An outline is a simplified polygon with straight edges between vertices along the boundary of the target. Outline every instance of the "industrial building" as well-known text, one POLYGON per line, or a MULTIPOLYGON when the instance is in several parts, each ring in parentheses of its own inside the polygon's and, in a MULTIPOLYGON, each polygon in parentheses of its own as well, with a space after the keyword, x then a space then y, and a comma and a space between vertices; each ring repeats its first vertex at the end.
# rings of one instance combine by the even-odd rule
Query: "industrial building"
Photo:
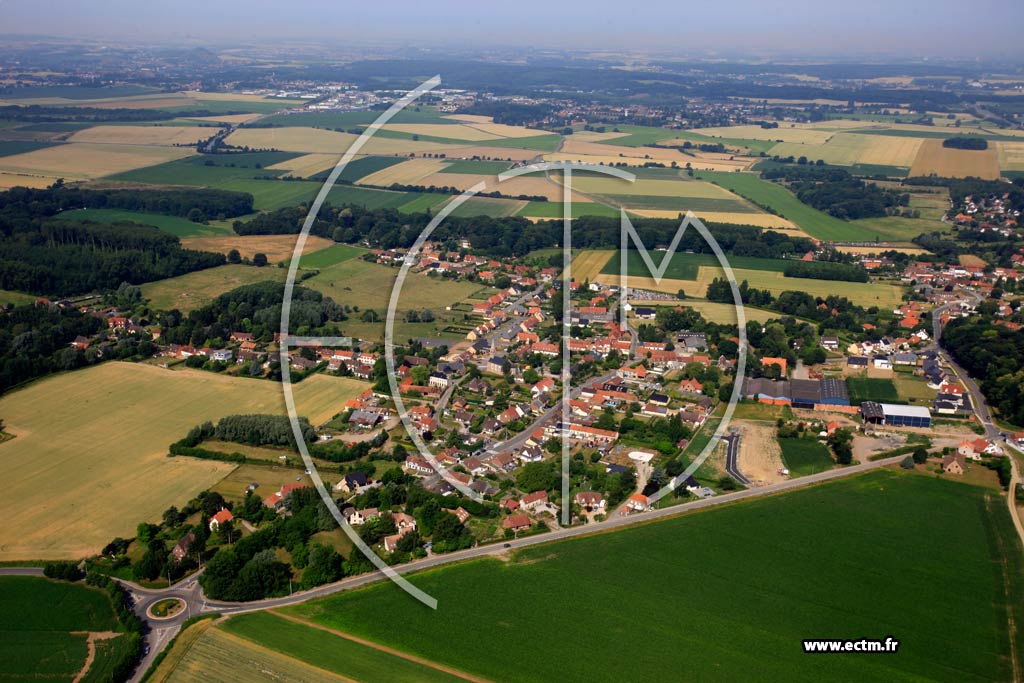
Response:
POLYGON ((930 428, 932 419, 929 411, 926 407, 880 403, 867 401, 860 406, 862 417, 866 422, 891 426, 902 426, 930 428))

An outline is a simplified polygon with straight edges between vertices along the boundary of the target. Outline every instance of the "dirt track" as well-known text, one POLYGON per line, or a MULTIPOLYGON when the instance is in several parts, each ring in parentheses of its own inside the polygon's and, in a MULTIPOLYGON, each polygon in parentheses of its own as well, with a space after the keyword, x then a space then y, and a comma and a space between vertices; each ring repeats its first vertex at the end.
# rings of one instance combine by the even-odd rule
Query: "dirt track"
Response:
POLYGON ((750 479, 755 486, 778 483, 787 479, 777 471, 784 466, 781 457, 781 450, 775 437, 775 427, 769 424, 734 420, 733 425, 741 430, 741 440, 738 464, 740 471, 750 479))

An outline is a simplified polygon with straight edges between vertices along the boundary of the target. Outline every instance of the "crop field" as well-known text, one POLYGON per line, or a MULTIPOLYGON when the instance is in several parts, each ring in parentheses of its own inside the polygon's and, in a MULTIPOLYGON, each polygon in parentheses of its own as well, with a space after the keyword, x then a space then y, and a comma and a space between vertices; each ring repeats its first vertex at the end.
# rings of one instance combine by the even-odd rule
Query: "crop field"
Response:
MULTIPOLYGON (((675 252, 672 256, 663 276, 669 278, 683 280, 698 280, 701 268, 721 269, 720 262, 715 254, 675 252)), ((733 269, 759 270, 782 273, 791 262, 785 260, 738 256, 727 256, 727 261, 733 269)), ((627 272, 629 275, 650 276, 651 272, 638 250, 629 250, 627 272)), ((616 250, 600 272, 608 274, 616 274, 621 271, 620 252, 616 250)), ((655 252, 650 255, 656 267, 660 266, 661 261, 667 254, 663 252, 655 252)))
MULTIPOLYGON (((389 123, 382 126, 382 131, 392 131, 429 138, 439 138, 447 140, 474 142, 495 140, 504 138, 509 136, 495 134, 479 128, 479 124, 467 124, 455 122, 444 124, 414 123, 389 123)), ((543 134, 543 131, 527 131, 526 135, 516 137, 528 137, 532 135, 543 134)), ((514 127, 506 127, 514 130, 514 127)), ((517 129, 523 131, 527 129, 517 129)))
POLYGON ((697 680, 732 681, 751 677, 790 681, 1003 680, 1010 679, 1007 610, 1018 616, 1022 607, 1003 595, 1019 596, 1020 545, 998 493, 938 478, 885 470, 811 488, 608 533, 516 551, 509 562, 493 559, 477 560, 411 575, 412 583, 439 599, 438 611, 427 610, 388 582, 286 609, 287 613, 498 681, 587 680, 595 683, 633 678, 638 660, 644 662, 646 677, 668 681, 683 671, 697 680), (799 642, 813 633, 847 637, 896 635, 900 640, 899 656, 808 657, 799 642), (576 656, 567 661, 562 634, 579 630, 581 624, 605 624, 576 643, 576 656), (935 587, 949 581, 970 583, 971 591, 948 591, 941 600, 934 600, 935 587), (643 576, 645 580, 619 582, 615 600, 608 600, 609 576, 643 576), (994 534, 1013 553, 1002 573, 994 534), (685 609, 665 609, 666 586, 685 609), (828 519, 828 534, 807 520, 828 519), (736 567, 756 567, 737 578, 736 567), (635 628, 639 621, 657 626, 635 628))
POLYGON ((422 184, 427 185, 439 183, 420 183, 423 179, 445 168, 445 163, 442 159, 424 158, 417 158, 404 161, 395 165, 389 165, 376 171, 363 176, 355 182, 359 184, 387 187, 395 183, 405 185, 411 185, 422 184))
POLYGON ((908 218, 900 216, 888 216, 880 218, 869 218, 850 221, 849 224, 863 230, 866 234, 875 235, 882 240, 909 241, 918 235, 927 232, 948 230, 948 225, 940 221, 921 218, 908 218))
POLYGON ((0 140, 0 157, 25 153, 48 147, 58 143, 34 140, 0 140))
MULTIPOLYGON (((230 144, 260 149, 273 149, 305 153, 329 153, 340 154, 346 152, 357 139, 356 135, 315 128, 297 127, 282 127, 280 128, 247 128, 236 130, 225 140, 230 144)), ((407 155, 411 152, 440 151, 449 145, 426 141, 414 141, 410 139, 375 136, 360 150, 364 154, 396 154, 407 155)))
MULTIPOLYGON (((345 128, 363 126, 373 123, 380 115, 380 111, 368 110, 340 112, 299 112, 269 116, 263 122, 280 126, 303 126, 327 128, 345 128)), ((402 110, 391 119, 391 123, 458 123, 451 117, 442 115, 435 107, 417 107, 402 110)))
POLYGON ((479 175, 496 175, 504 171, 509 169, 510 165, 506 162, 500 161, 471 161, 456 161, 446 163, 442 169, 437 172, 444 173, 470 174, 479 175))
POLYGON ((927 176, 933 174, 945 177, 964 177, 973 176, 989 179, 999 178, 998 153, 991 144, 987 150, 969 150, 946 148, 942 146, 942 139, 928 139, 923 142, 911 168, 910 175, 915 176, 927 176))
MULTIPOLYGON (((552 201, 544 202, 530 201, 516 214, 530 218, 547 219, 562 219, 564 212, 564 207, 562 201, 552 201)), ((597 216, 616 217, 620 215, 619 209, 591 202, 583 201, 571 203, 571 216, 575 218, 583 216, 597 216)))
POLYGON ((758 125, 746 125, 722 127, 703 128, 693 131, 705 136, 713 137, 737 138, 811 144, 823 144, 833 135, 832 131, 822 130, 801 125, 781 123, 778 128, 763 128, 758 125))
POLYGON ((864 376, 849 376, 847 380, 851 404, 858 405, 865 401, 886 402, 900 402, 899 393, 892 379, 884 378, 872 378, 864 376))
MULTIPOLYGON (((287 175, 307 178, 332 169, 339 161, 341 155, 333 154, 310 153, 298 156, 268 167, 269 171, 280 171, 287 175)), ((350 164, 359 159, 354 159, 350 164)))
MULTIPOLYGON (((316 250, 306 249, 299 265, 304 268, 317 269, 328 267, 359 256, 367 252, 365 249, 345 244, 333 243, 317 237, 317 244, 327 243, 316 250)), ((307 237, 307 247, 313 238, 307 237)))
POLYGON ((742 159, 730 161, 720 155, 698 156, 690 156, 670 147, 640 147, 618 146, 611 144, 614 140, 603 142, 590 142, 583 140, 573 140, 570 135, 558 152, 553 152, 543 155, 546 161, 574 161, 597 164, 618 164, 623 163, 641 166, 645 163, 653 161, 668 165, 675 161, 680 169, 685 167, 688 163, 694 168, 712 167, 721 170, 732 170, 744 167, 751 162, 742 159))
MULTIPOLYGON (((78 209, 62 212, 57 218, 64 220, 89 221, 101 223, 133 222, 156 227, 163 231, 177 236, 181 238, 211 238, 233 234, 230 229, 196 223, 180 217, 116 209, 78 209)), ((194 246, 190 248, 200 248, 194 246)))
MULTIPOLYGON (((218 462, 166 457, 167 447, 198 423, 234 413, 285 413, 280 383, 224 376, 198 370, 168 370, 152 365, 110 362, 49 378, 0 397, 0 408, 9 432, 17 436, 3 445, 6 492, 0 511, 9 522, 0 531, 0 560, 75 558, 94 553, 116 535, 131 537, 139 520, 156 520, 168 505, 183 505, 190 497, 223 478, 233 466, 218 462)), ((300 413, 316 423, 330 419, 348 399, 365 390, 365 385, 350 379, 316 375, 293 386, 300 413)))
POLYGON ((725 173, 699 172, 698 177, 715 183, 746 198, 759 205, 769 207, 779 214, 790 220, 811 236, 819 239, 833 241, 869 241, 875 239, 875 234, 866 231, 863 227, 840 220, 800 202, 793 193, 781 185, 763 180, 753 173, 725 173))
POLYGON ((257 282, 272 280, 283 282, 287 274, 287 270, 268 266, 259 268, 237 264, 228 264, 142 285, 143 296, 149 300, 152 307, 159 309, 177 309, 186 313, 207 303, 216 297, 240 286, 257 282))
MULTIPOLYGON (((232 250, 238 250, 241 256, 251 258, 257 253, 264 253, 271 264, 290 259, 293 254, 298 235, 263 235, 241 236, 232 234, 225 236, 203 237, 190 237, 182 240, 182 246, 191 249, 227 254, 232 250)), ((326 238, 310 235, 305 240, 303 253, 308 254, 329 248, 334 243, 326 238)))
POLYGON ((1018 142, 1001 141, 994 143, 998 154, 998 163, 1001 170, 1016 171, 1024 171, 1024 141, 1018 142))
POLYGON ((48 187, 57 180, 57 176, 50 176, 28 173, 13 173, 0 171, 0 190, 5 190, 14 187, 26 187, 36 189, 40 189, 48 187))
POLYGON ((601 273, 604 272, 609 261, 613 256, 617 257, 618 252, 615 250, 591 250, 587 249, 577 254, 574 258, 571 265, 571 273, 574 280, 582 281, 585 280, 592 280, 601 273))
POLYGON ((177 145, 192 145, 201 140, 211 137, 216 131, 209 128, 193 126, 134 126, 98 125, 74 133, 67 141, 74 143, 125 144, 170 146, 177 145))
MULTIPOLYGON (((339 176, 338 180, 341 182, 354 182, 365 176, 376 172, 394 165, 403 163, 404 159, 400 157, 388 156, 361 156, 351 160, 339 176)), ((334 157, 336 164, 340 156, 334 157)), ((326 179, 325 173, 321 178, 326 179)))
POLYGON ((124 172, 185 157, 195 153, 191 148, 147 145, 76 143, 53 146, 0 159, 0 171, 17 174, 22 173, 64 178, 69 180, 96 178, 124 172))
POLYGON ((850 133, 833 134, 826 142, 817 144, 792 142, 779 143, 771 149, 771 154, 783 157, 791 155, 795 157, 805 156, 812 161, 821 160, 828 164, 841 166, 874 165, 897 167, 907 170, 913 164, 923 140, 921 138, 876 136, 850 133))
MULTIPOLYGON (((804 232, 787 219, 767 213, 738 212, 706 210, 694 210, 695 215, 706 223, 719 223, 751 226, 771 229, 807 236, 804 232)), ((655 209, 641 209, 631 208, 628 212, 641 217, 656 218, 668 218, 679 219, 681 211, 677 210, 655 209)))
MULTIPOLYGON (((785 261, 750 257, 728 257, 737 282, 747 281, 751 287, 768 290, 777 295, 784 291, 802 291, 816 297, 841 295, 862 306, 892 307, 901 301, 903 291, 899 286, 877 283, 841 282, 799 278, 786 278, 781 270, 785 265, 785 261)), ((654 280, 638 252, 630 251, 629 286, 674 294, 681 288, 690 296, 703 297, 713 279, 725 276, 714 255, 677 253, 660 283, 654 280)), ((618 254, 605 263, 600 274, 590 279, 605 284, 618 284, 618 254)), ((652 259, 657 267, 663 254, 654 252, 652 259)))
POLYGON ((284 172, 269 169, 273 165, 299 157, 299 154, 286 152, 256 152, 225 155, 196 155, 182 159, 150 166, 112 176, 111 180, 162 185, 178 185, 220 187, 225 183, 237 179, 252 179, 258 176, 282 176, 284 172))
POLYGON ((836 465, 827 447, 815 439, 801 438, 784 438, 778 440, 784 464, 790 472, 790 476, 795 477, 818 473, 832 468, 836 465))
POLYGON ((524 200, 472 197, 459 205, 450 215, 458 217, 473 217, 478 216, 499 217, 515 215, 519 211, 528 203, 524 200))
MULTIPOLYGON (((109 599, 103 592, 82 585, 51 581, 36 577, 13 577, 0 577, 0 680, 9 681, 27 680, 70 683, 84 666, 87 656, 87 632, 110 632, 119 627, 109 599)), ((106 659, 99 652, 86 680, 95 680, 106 659)), ((117 644, 120 639, 99 642, 117 644)))

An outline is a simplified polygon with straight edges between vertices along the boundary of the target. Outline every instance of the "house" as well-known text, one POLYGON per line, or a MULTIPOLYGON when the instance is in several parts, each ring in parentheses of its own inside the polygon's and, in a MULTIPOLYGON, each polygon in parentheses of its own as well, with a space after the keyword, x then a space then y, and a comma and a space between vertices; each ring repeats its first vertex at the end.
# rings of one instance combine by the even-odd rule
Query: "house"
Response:
POLYGON ((429 386, 441 389, 445 389, 449 386, 450 382, 448 375, 442 372, 436 371, 430 374, 428 382, 429 386))
POLYGON ((776 365, 779 367, 780 377, 785 378, 787 374, 787 361, 785 358, 773 357, 764 357, 762 360, 762 367, 767 368, 772 365, 776 365))
POLYGON ((889 356, 885 355, 876 355, 873 359, 873 364, 876 369, 892 370, 892 363, 889 356))
POLYGON ((592 491, 590 492, 578 492, 575 496, 574 500, 582 509, 589 511, 600 509, 604 509, 605 505, 605 501, 601 493, 592 491))
POLYGON ((468 519, 470 517, 470 513, 462 507, 460 506, 454 509, 443 508, 448 512, 456 516, 460 523, 465 523, 468 519))
POLYGON ((353 507, 348 507, 343 510, 343 515, 347 523, 353 526, 357 526, 363 524, 372 519, 379 517, 379 512, 377 508, 367 508, 362 510, 358 510, 353 507))
POLYGON ((832 351, 837 351, 839 347, 839 341, 838 337, 834 336, 822 336, 820 340, 821 346, 827 350, 832 351))
POLYGON ((942 462, 942 468, 944 472, 952 474, 963 475, 965 468, 965 461, 964 457, 958 453, 945 456, 942 462))
POLYGON ((345 475, 343 479, 335 486, 335 490, 340 490, 349 493, 353 493, 368 485, 368 479, 364 472, 353 472, 345 475))
POLYGON ((225 508, 221 508, 209 521, 209 527, 210 531, 215 531, 219 529, 222 524, 232 522, 234 518, 231 512, 225 508))
POLYGON ((419 475, 428 475, 434 473, 434 468, 422 456, 416 455, 408 455, 404 464, 404 468, 411 473, 419 475))
POLYGON ((510 497, 501 501, 500 505, 509 511, 514 511, 519 509, 520 505, 518 500, 514 498, 510 497))
POLYGON ((654 308, 644 307, 638 307, 633 309, 633 312, 636 318, 643 320, 652 320, 656 318, 656 311, 654 308))
POLYGON ((529 517, 525 514, 515 514, 504 519, 502 523, 503 528, 515 532, 527 530, 530 528, 531 524, 529 517))
POLYGON ((534 511, 540 507, 545 507, 549 501, 547 491, 538 491, 524 496, 520 501, 520 507, 525 510, 534 511))
POLYGON ((680 381, 679 389, 683 392, 688 393, 699 394, 703 394, 703 385, 695 379, 686 379, 680 381))
POLYGON ((283 496, 279 493, 275 493, 263 499, 262 503, 265 507, 279 511, 283 508, 283 496))
POLYGON ((627 500, 626 508, 637 511, 645 511, 648 509, 649 503, 648 497, 640 493, 631 494, 627 500))
POLYGON ((195 539, 195 535, 193 531, 189 531, 177 542, 172 551, 172 555, 176 563, 180 563, 188 554, 192 543, 195 539))

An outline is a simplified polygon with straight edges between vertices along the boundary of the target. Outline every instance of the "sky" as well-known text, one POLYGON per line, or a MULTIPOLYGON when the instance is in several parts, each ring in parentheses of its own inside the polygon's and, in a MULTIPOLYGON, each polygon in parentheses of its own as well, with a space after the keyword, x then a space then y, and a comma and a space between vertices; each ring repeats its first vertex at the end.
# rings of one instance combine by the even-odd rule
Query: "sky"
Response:
POLYGON ((853 1, 763 0, 635 0, 631 2, 599 0, 553 2, 549 0, 474 1, 460 0, 379 1, 355 0, 173 0, 164 3, 147 0, 0 0, 0 33, 69 36, 103 39, 174 41, 226 44, 238 41, 306 40, 334 44, 373 44, 430 48, 512 46, 618 51, 654 51, 665 54, 780 55, 883 57, 1024 57, 1024 43, 1019 36, 1024 24, 1024 3, 1013 0, 864 0, 853 1))

